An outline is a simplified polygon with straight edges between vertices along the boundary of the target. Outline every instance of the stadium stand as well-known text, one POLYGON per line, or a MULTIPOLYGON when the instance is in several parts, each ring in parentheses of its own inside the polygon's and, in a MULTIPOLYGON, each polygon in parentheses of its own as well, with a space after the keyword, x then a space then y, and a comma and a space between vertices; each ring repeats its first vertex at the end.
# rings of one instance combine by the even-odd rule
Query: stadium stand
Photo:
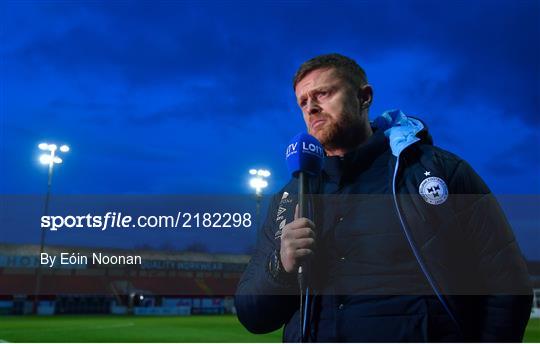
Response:
POLYGON ((142 256, 142 263, 133 265, 118 265, 92 264, 91 259, 86 263, 50 267, 39 267, 39 245, 28 245, 0 244, 0 314, 24 314, 31 313, 33 309, 32 304, 37 300, 38 312, 44 314, 97 314, 101 313, 172 314, 230 313, 234 311, 232 299, 239 279, 249 259, 248 255, 234 255, 185 252, 135 251, 76 247, 47 247, 45 251, 52 255, 58 255, 62 252, 71 252, 90 257, 94 251, 113 256, 138 255, 142 256), (41 274, 39 293, 36 299, 36 285, 39 273, 41 274))
MULTIPOLYGON (((47 267, 41 267, 40 292, 36 299, 36 285, 39 268, 39 245, 30 245, 0 244, 0 314, 28 314, 34 311, 34 302, 38 304, 37 310, 41 314, 113 314, 171 315, 235 313, 233 297, 239 279, 249 260, 249 255, 236 255, 183 252, 166 252, 150 250, 137 251, 78 247, 47 247, 46 251, 52 255, 58 255, 62 252, 73 252, 85 256, 91 256, 93 252, 101 252, 106 255, 117 256, 138 254, 143 258, 141 264, 131 265, 106 265, 92 264, 90 258, 88 264, 47 267)), ((531 316, 540 318, 540 262, 529 262, 528 266, 535 291, 535 298, 531 316)))

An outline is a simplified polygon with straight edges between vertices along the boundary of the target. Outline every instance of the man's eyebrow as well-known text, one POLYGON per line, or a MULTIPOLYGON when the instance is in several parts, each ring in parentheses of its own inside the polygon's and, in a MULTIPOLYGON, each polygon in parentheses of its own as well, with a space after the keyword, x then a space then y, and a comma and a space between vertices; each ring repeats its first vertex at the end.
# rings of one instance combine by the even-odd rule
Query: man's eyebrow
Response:
POLYGON ((312 90, 311 92, 316 92, 325 91, 330 89, 333 88, 333 85, 322 85, 324 86, 320 86, 312 90))
POLYGON ((336 86, 332 84, 328 85, 323 85, 308 91, 300 95, 299 99, 300 99, 310 93, 324 91, 332 89, 336 86))
POLYGON ((333 90, 331 89, 335 88, 335 85, 331 84, 327 85, 323 85, 308 91, 308 92, 305 93, 300 95, 299 99, 301 99, 303 98, 308 94, 324 91, 333 90))

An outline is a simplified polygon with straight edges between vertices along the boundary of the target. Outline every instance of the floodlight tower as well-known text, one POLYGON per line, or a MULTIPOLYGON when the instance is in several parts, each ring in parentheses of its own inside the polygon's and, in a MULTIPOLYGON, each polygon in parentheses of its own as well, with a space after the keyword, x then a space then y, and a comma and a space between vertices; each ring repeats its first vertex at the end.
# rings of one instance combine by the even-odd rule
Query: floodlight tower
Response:
MULTIPOLYGON (((40 150, 46 151, 50 152, 41 155, 39 159, 41 163, 48 166, 48 176, 47 191, 45 203, 45 208, 44 210, 45 216, 48 212, 48 206, 50 195, 52 180, 53 170, 54 164, 60 164, 64 161, 57 155, 58 146, 55 144, 40 143, 38 146, 40 150)), ((66 153, 71 149, 66 145, 62 145, 59 149, 61 152, 66 153)), ((43 249, 43 240, 41 243, 41 249, 43 249)))
POLYGON ((252 176, 249 183, 252 188, 255 189, 256 205, 256 228, 258 229, 260 225, 260 210, 262 197, 262 193, 263 189, 267 187, 268 183, 266 179, 271 175, 270 171, 265 169, 250 169, 248 173, 252 176))
MULTIPOLYGON (((48 166, 48 175, 47 190, 44 208, 44 216, 48 215, 49 202, 51 190, 53 170, 55 164, 60 164, 64 161, 58 156, 58 147, 56 144, 40 143, 37 147, 43 151, 48 152, 41 155, 39 159, 41 163, 48 166)), ((34 293, 33 311, 37 314, 38 297, 40 289, 42 270, 42 265, 38 263, 38 268, 36 282, 35 295, 34 293)), ((41 259, 41 255, 44 250, 44 245, 46 229, 42 229, 41 232, 39 259, 41 259)), ((65 153, 69 152, 70 148, 65 144, 59 147, 60 152, 65 153)))

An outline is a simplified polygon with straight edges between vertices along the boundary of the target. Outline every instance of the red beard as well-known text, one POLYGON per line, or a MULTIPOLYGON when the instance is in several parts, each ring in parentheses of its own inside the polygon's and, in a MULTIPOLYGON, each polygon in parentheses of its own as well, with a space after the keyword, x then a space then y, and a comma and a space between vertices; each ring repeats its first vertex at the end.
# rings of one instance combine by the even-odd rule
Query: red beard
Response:
POLYGON ((324 124, 315 130, 310 130, 310 134, 317 138, 326 150, 333 150, 339 148, 347 148, 355 145, 358 133, 361 133, 361 123, 358 118, 356 118, 350 115, 342 117, 338 122, 332 117, 323 115, 319 118, 326 120, 324 124))

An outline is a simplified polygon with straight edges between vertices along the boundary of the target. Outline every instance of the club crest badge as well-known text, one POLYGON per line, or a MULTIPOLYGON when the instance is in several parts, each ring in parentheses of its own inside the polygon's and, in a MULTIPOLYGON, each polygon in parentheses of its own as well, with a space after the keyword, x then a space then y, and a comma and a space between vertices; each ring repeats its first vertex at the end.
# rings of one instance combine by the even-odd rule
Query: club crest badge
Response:
POLYGON ((448 188, 445 182, 441 178, 437 177, 428 177, 422 181, 419 187, 419 193, 427 203, 434 205, 439 205, 443 203, 447 200, 448 196, 448 188))

